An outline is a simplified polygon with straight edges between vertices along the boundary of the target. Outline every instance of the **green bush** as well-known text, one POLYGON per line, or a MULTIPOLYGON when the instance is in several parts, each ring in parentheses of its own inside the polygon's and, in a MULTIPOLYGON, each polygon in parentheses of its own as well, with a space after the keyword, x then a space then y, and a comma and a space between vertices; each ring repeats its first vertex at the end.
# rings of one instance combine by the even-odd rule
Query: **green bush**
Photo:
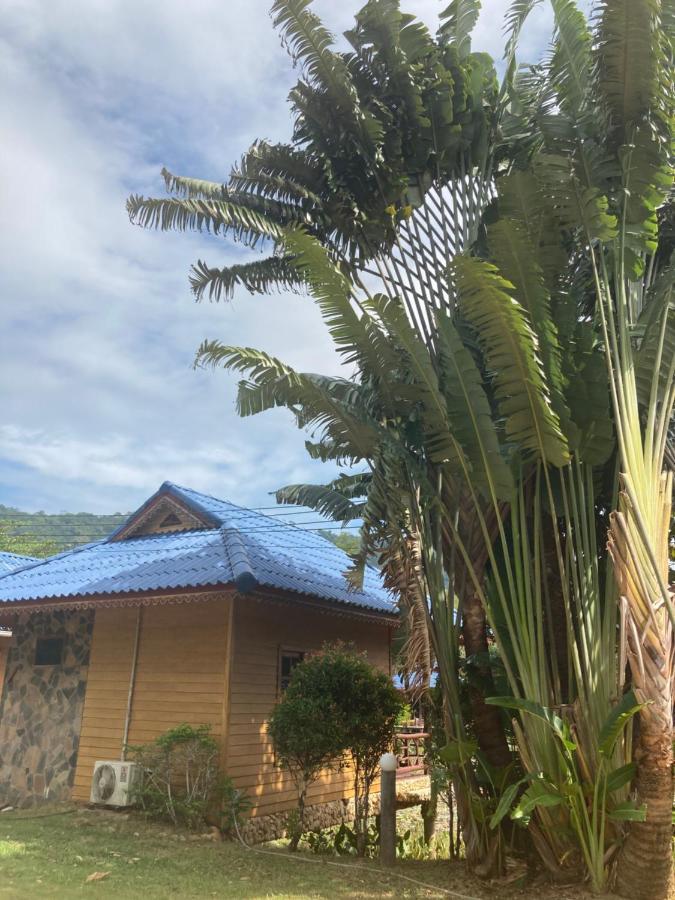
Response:
POLYGON ((397 717, 403 701, 388 676, 368 663, 364 656, 351 647, 338 642, 307 658, 294 669, 287 691, 270 715, 269 732, 280 763, 290 771, 298 789, 298 815, 291 833, 291 849, 295 849, 304 828, 304 813, 307 789, 324 768, 339 766, 345 753, 351 756, 354 776, 355 831, 358 853, 364 856, 367 844, 370 790, 379 770, 379 758, 391 746, 397 717))
POLYGON ((222 799, 231 783, 220 775, 218 767, 219 746, 211 734, 209 725, 192 726, 181 724, 164 733, 152 742, 128 748, 130 755, 142 768, 142 778, 134 790, 133 799, 150 818, 166 820, 193 828, 204 822, 207 814, 222 799))

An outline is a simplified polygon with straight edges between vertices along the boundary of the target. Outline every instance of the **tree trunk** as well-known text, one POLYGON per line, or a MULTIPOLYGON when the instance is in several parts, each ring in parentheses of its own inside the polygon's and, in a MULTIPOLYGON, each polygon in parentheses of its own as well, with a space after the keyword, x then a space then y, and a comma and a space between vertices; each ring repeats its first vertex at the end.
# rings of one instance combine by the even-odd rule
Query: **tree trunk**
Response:
MULTIPOLYGON (((509 765, 512 759, 512 755, 507 744, 499 708, 485 704, 485 697, 496 693, 489 665, 485 662, 478 665, 478 670, 484 690, 474 685, 469 688, 475 734, 480 748, 490 765, 499 768, 509 765)), ((467 659, 472 656, 487 661, 489 651, 485 613, 479 597, 469 589, 463 605, 462 631, 467 659)))
POLYGON ((435 833, 437 817, 438 803, 438 788, 434 780, 431 778, 430 793, 430 799, 425 801, 421 805, 421 811, 423 822, 424 838, 424 842, 429 845, 435 833))
POLYGON ((645 708, 640 717, 640 732, 634 754, 637 770, 635 785, 637 790, 639 804, 647 804, 647 817, 645 822, 633 822, 619 857, 616 880, 617 893, 631 900, 667 900, 673 887, 672 840, 672 820, 673 786, 672 718, 669 706, 661 709, 661 715, 653 707, 645 708))
POLYGON ((290 837, 289 850, 294 853, 297 849, 304 829, 305 817, 305 805, 307 789, 307 785, 305 783, 299 792, 297 814, 297 820, 291 832, 290 837))

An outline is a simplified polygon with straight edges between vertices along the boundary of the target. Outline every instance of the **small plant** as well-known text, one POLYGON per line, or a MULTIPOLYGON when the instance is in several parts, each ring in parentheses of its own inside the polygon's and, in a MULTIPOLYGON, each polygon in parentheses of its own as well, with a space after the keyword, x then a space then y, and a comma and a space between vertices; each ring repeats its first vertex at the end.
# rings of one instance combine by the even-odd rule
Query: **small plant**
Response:
POLYGON ((223 833, 229 837, 234 837, 239 830, 243 817, 251 808, 251 801, 245 791, 237 789, 229 776, 223 776, 217 791, 221 801, 220 826, 223 833))
POLYGON ((133 799, 150 818, 167 820, 193 828, 203 822, 209 809, 220 799, 220 794, 227 787, 218 770, 219 746, 211 734, 209 725, 191 726, 187 724, 181 724, 164 733, 152 742, 127 748, 132 757, 142 768, 143 776, 134 792, 133 799))

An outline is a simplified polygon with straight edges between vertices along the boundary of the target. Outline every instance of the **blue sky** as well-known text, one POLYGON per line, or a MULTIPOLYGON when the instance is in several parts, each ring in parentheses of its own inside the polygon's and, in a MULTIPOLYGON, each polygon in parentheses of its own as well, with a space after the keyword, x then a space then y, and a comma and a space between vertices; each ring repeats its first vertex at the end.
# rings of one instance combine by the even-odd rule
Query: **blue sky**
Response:
MULTIPOLYGON (((186 281, 190 264, 199 257, 219 266, 250 253, 221 240, 198 235, 145 232, 129 224, 124 205, 129 192, 162 195, 161 169, 219 181, 255 137, 281 141, 291 136, 286 94, 297 76, 268 19, 268 0, 5 0, 0 28, 0 107, 3 111, 0 292, 3 314, 0 354, 3 414, 0 420, 0 502, 28 510, 112 512, 134 508, 167 479, 246 505, 270 505, 269 491, 285 483, 323 480, 333 473, 305 456, 303 438, 283 411, 241 421, 234 410, 236 378, 220 372, 194 372, 191 365, 195 349, 205 337, 262 348, 306 371, 337 372, 340 368, 311 300, 293 295, 253 298, 244 292, 227 305, 194 304, 186 281)), ((501 30, 506 1, 485 0, 473 44, 499 57, 503 44, 501 30)), ((536 10, 523 37, 522 58, 537 58, 550 35, 550 12, 545 5, 536 10)), ((314 7, 336 34, 348 27, 359 1, 316 0, 314 7)), ((410 0, 401 5, 434 27, 441 0, 410 0)))

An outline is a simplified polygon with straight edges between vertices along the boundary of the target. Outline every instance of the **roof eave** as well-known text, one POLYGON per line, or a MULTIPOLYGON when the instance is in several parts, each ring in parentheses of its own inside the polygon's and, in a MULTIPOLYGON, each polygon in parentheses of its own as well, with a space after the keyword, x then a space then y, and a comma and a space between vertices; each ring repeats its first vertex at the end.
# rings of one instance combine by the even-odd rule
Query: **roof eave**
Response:
POLYGON ((167 605, 197 602, 208 600, 212 594, 222 592, 248 596, 260 600, 269 600, 285 602, 305 608, 311 608, 325 612, 371 619, 386 624, 397 626, 401 622, 395 609, 388 611, 357 603, 322 598, 315 595, 259 586, 242 592, 234 581, 203 586, 111 593, 39 598, 11 601, 0 601, 0 624, 12 621, 17 615, 58 610, 66 610, 167 605))

